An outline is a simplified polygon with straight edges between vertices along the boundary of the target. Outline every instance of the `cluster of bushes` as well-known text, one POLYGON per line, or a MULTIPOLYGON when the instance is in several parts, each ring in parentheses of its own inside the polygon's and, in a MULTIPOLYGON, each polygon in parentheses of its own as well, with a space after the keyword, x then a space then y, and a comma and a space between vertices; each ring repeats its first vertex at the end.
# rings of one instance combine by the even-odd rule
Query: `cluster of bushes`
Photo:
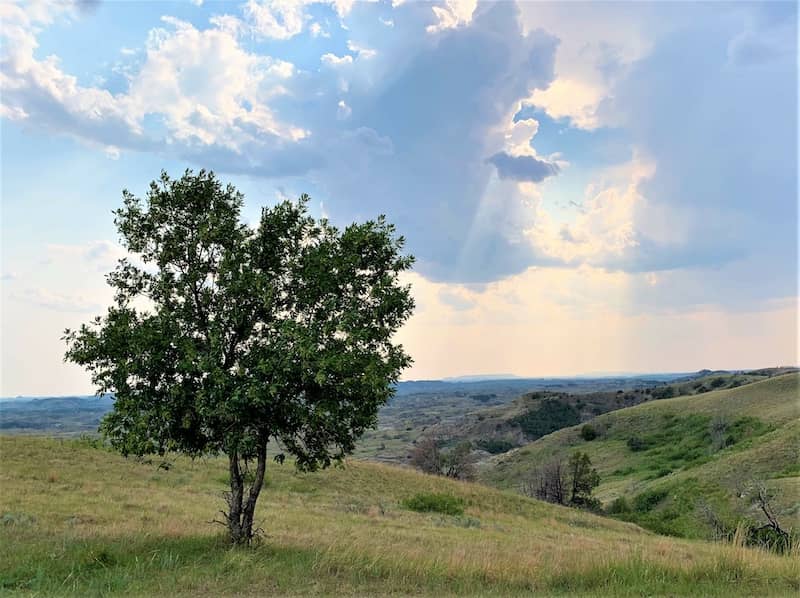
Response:
MULTIPOLYGON (((731 446, 741 442, 746 439, 762 435, 772 429, 768 424, 756 418, 745 416, 740 417, 729 423, 726 423, 725 429, 726 433, 724 446, 731 446)), ((720 418, 714 418, 718 422, 720 418)), ((712 424, 716 423, 712 420, 712 424)))
POLYGON ((654 399, 659 400, 671 398, 675 396, 675 391, 674 387, 670 386, 665 386, 663 387, 657 387, 650 390, 649 393, 654 399))
POLYGON ((552 398, 546 398, 535 408, 510 420, 511 424, 519 427, 529 440, 534 440, 560 429, 580 424, 580 415, 577 409, 568 403, 552 398))
POLYGON ((794 531, 788 532, 783 532, 769 525, 748 525, 746 529, 745 543, 750 546, 756 546, 774 552, 781 554, 789 554, 793 552, 794 547, 800 546, 800 534, 794 531))
POLYGON ((751 506, 761 512, 766 522, 760 524, 750 519, 739 520, 735 525, 729 526, 722 522, 709 505, 705 504, 701 510, 705 513, 707 519, 714 529, 717 537, 737 543, 758 547, 781 554, 795 552, 800 546, 800 533, 792 528, 784 529, 779 521, 771 503, 772 497, 765 484, 762 480, 751 480, 745 487, 741 497, 749 501, 751 506))
POLYGON ((596 511, 600 510, 601 504, 592 494, 595 487, 599 486, 599 474, 592 464, 588 454, 583 452, 577 452, 572 454, 566 464, 558 460, 549 463, 533 472, 532 476, 523 485, 522 490, 526 495, 548 502, 596 511))
POLYGON ((605 513, 615 518, 632 522, 660 534, 683 537, 688 534, 681 517, 683 513, 681 499, 676 502, 676 497, 665 487, 646 491, 631 497, 622 496, 611 502, 605 509, 605 513), (667 504, 666 499, 672 497, 672 501, 667 504))
POLYGON ((474 462, 471 445, 467 440, 448 450, 443 449, 444 442, 439 438, 425 437, 416 441, 410 456, 411 465, 426 473, 445 476, 456 479, 468 480, 474 478, 474 462))
POLYGON ((629 503, 626 497, 622 496, 615 499, 610 503, 606 509, 606 512, 611 515, 623 515, 631 512, 631 508, 629 503))
POLYGON ((626 515, 635 513, 642 514, 648 513, 651 511, 667 497, 669 493, 666 489, 656 489, 637 494, 631 502, 625 496, 619 497, 610 503, 606 510, 607 513, 613 515, 626 515))
POLYGON ((724 385, 726 384, 726 379, 721 377, 716 377, 709 381, 709 384, 710 388, 715 389, 719 388, 724 385))
POLYGON ((516 444, 506 439, 498 438, 482 438, 475 443, 476 448, 486 451, 492 454, 498 454, 507 452, 516 447, 516 444))
POLYGON ((646 513, 651 511, 668 496, 669 492, 665 489, 654 489, 636 495, 633 501, 632 510, 639 513, 646 513))
POLYGON ((765 433, 771 429, 769 425, 753 417, 741 417, 731 420, 726 416, 717 416, 712 418, 702 415, 679 416, 669 415, 664 418, 662 425, 655 431, 645 435, 631 435, 626 442, 628 449, 634 452, 652 450, 657 453, 658 462, 655 470, 675 470, 688 464, 696 464, 708 459, 710 455, 717 451, 765 433))
POLYGON ((755 547, 779 553, 789 553, 800 548, 800 534, 796 530, 783 528, 771 505, 771 497, 762 481, 754 480, 740 488, 740 498, 748 502, 752 512, 760 512, 762 517, 751 518, 731 517, 729 512, 726 516, 720 516, 715 508, 706 501, 707 494, 702 486, 675 486, 652 489, 631 497, 620 496, 607 505, 605 513, 616 518, 633 522, 658 533, 669 535, 684 536, 696 533, 695 524, 682 521, 682 516, 690 512, 704 521, 713 530, 712 539, 755 547))

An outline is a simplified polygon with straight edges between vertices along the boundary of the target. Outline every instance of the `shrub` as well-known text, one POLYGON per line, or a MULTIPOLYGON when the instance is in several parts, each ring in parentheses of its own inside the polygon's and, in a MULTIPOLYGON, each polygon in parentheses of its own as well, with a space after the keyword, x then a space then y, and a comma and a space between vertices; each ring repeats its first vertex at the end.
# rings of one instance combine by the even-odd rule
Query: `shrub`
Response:
POLYGON ((747 545, 759 547, 763 549, 781 554, 791 553, 794 546, 798 545, 798 538, 797 534, 792 532, 786 533, 769 526, 764 526, 758 527, 750 526, 747 530, 745 541, 747 545))
POLYGON ((612 501, 606 511, 610 514, 623 514, 631 512, 631 507, 625 496, 619 497, 612 501))
POLYGON ((668 495, 668 491, 664 489, 656 489, 639 494, 634 498, 633 505, 634 510, 640 513, 646 513, 650 511, 658 505, 668 495))
POLYGON ((492 438, 481 439, 476 442, 477 448, 484 450, 492 454, 498 454, 507 452, 516 446, 514 443, 506 439, 492 438))
POLYGON ((770 426, 759 419, 747 416, 737 418, 727 429, 727 435, 725 439, 725 446, 730 446, 738 443, 750 438, 762 435, 770 430, 770 426))
POLYGON ((668 398, 672 398, 675 394, 675 389, 671 386, 665 386, 667 387, 656 388, 652 390, 651 394, 655 400, 659 400, 668 398))
POLYGON ((447 494, 427 493, 418 493, 412 497, 403 501, 402 505, 410 510, 418 512, 436 512, 448 515, 459 516, 464 514, 464 500, 447 494))
POLYGON ((594 427, 589 424, 585 424, 581 429, 581 437, 586 441, 591 441, 597 438, 597 432, 594 427))
POLYGON ((631 451, 636 452, 646 450, 647 446, 646 441, 642 438, 638 436, 633 436, 628 439, 627 444, 628 447, 631 451))
POLYGON ((439 443, 437 439, 430 437, 424 437, 415 442, 415 446, 412 451, 410 457, 412 465, 417 468, 426 473, 440 475, 442 466, 442 455, 439 449, 439 443))
POLYGON ((463 441, 446 453, 443 454, 442 461, 442 474, 448 477, 456 479, 467 480, 472 479, 475 473, 474 468, 474 459, 472 455, 472 448, 469 441, 463 441))
POLYGON ((717 377, 712 379, 709 383, 710 387, 714 389, 718 388, 724 385, 726 381, 723 377, 717 377))

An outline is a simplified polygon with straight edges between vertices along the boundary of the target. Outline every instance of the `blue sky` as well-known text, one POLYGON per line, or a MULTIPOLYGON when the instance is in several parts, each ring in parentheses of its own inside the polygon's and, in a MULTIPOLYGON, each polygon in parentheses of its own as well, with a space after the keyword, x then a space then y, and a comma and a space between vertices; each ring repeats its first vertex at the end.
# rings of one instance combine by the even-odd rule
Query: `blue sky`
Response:
POLYGON ((175 175, 187 168, 211 168, 246 194, 245 219, 255 220, 260 206, 305 192, 312 195, 314 212, 342 224, 384 213, 401 229, 418 261, 411 281, 419 308, 399 336, 416 361, 405 378, 428 378, 502 371, 523 375, 564 375, 605 371, 678 371, 707 367, 738 368, 797 363, 797 12, 795 3, 413 2, 186 1, 182 2, 41 1, 0 4, 3 36, 0 62, 2 186, 2 395, 90 393, 87 375, 62 361, 61 331, 99 314, 111 299, 102 277, 122 254, 110 215, 125 188, 140 194, 162 168, 175 175))

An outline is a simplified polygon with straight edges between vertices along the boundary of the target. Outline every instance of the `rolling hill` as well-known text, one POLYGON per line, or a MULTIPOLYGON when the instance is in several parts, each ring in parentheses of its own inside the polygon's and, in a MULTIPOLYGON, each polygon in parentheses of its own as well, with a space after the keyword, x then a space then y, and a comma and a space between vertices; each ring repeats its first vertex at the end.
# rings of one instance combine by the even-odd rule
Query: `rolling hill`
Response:
POLYGON ((742 497, 752 480, 763 481, 773 494, 773 504, 786 525, 797 527, 797 517, 800 510, 800 465, 797 458, 800 441, 800 374, 790 373, 733 388, 650 402, 600 415, 589 423, 598 436, 589 442, 582 437, 580 425, 562 429, 518 449, 491 459, 481 468, 481 480, 502 488, 519 488, 535 469, 548 462, 565 459, 575 450, 587 451, 600 475, 601 482, 595 494, 607 506, 622 496, 618 515, 662 533, 690 537, 708 537, 711 533, 710 524, 702 514, 710 508, 723 520, 732 522, 741 517, 759 517, 742 497))
POLYGON ((264 532, 260 544, 253 549, 230 549, 223 541, 219 527, 208 522, 221 505, 220 493, 226 488, 226 464, 220 459, 194 460, 169 458, 169 467, 124 458, 83 441, 0 436, 0 519, 0 586, 4 593, 27 595, 400 595, 520 595, 538 592, 549 595, 787 595, 800 588, 799 560, 738 546, 657 536, 632 524, 531 500, 515 493, 424 475, 398 467, 357 461, 319 473, 298 474, 291 466, 271 466, 257 515, 264 532), (462 516, 415 512, 403 506, 408 497, 430 492, 453 496, 465 506, 462 516))
POLYGON ((644 378, 612 379, 583 386, 579 390, 568 387, 538 389, 521 395, 513 400, 480 408, 464 406, 457 416, 431 421, 419 432, 437 439, 441 445, 450 447, 467 440, 478 452, 473 456, 480 459, 525 445, 559 429, 586 422, 601 414, 652 401, 737 387, 786 373, 791 368, 769 368, 761 370, 744 372, 715 371, 705 370, 666 381, 644 378))

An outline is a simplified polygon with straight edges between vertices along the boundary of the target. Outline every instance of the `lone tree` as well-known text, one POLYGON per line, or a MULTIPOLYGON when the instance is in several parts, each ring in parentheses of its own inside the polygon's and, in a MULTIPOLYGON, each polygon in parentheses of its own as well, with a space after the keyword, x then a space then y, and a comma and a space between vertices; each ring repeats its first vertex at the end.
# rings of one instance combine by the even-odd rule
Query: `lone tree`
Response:
POLYGON ((568 473, 571 483, 571 495, 569 501, 570 505, 583 508, 595 509, 600 506, 598 500, 592 497, 593 489, 598 486, 600 481, 598 471, 592 467, 591 459, 587 453, 579 451, 571 455, 567 465, 568 473))
POLYGON ((122 259, 106 280, 115 290, 115 302, 105 315, 66 333, 66 359, 88 368, 99 392, 114 393, 114 407, 100 426, 112 445, 126 455, 160 454, 175 451, 194 456, 222 453, 228 456, 230 484, 225 521, 233 544, 248 544, 254 536, 253 517, 266 470, 268 442, 277 441, 303 471, 324 468, 351 452, 358 437, 376 422, 378 408, 390 398, 399 373, 412 361, 391 338, 414 309, 409 287, 400 283, 399 275, 410 268, 414 258, 403 253, 404 241, 382 217, 340 230, 308 215, 308 196, 263 209, 257 229, 239 222, 244 197, 230 185, 224 186, 211 171, 195 173, 188 171, 177 181, 165 174, 151 184, 145 200, 123 191, 124 206, 113 214, 123 244, 136 260, 122 259))
POLYGON ((417 441, 410 455, 411 464, 425 473, 437 475, 441 475, 443 464, 443 457, 439 448, 437 438, 426 436, 417 441))
POLYGON ((426 436, 417 441, 410 455, 411 464, 426 473, 445 476, 456 479, 469 480, 474 477, 474 461, 471 456, 471 442, 465 441, 460 443, 448 451, 442 451, 439 447, 441 439, 436 437, 426 436))

